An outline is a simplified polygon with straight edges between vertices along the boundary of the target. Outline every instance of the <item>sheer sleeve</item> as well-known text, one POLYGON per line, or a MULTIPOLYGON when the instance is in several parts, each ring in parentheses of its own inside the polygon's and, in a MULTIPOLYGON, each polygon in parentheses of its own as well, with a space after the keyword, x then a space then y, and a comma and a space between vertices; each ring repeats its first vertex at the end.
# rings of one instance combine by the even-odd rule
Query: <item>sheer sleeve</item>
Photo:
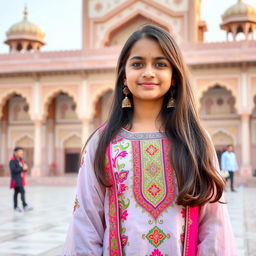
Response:
POLYGON ((73 212, 73 214, 62 254, 63 256, 94 255, 102 255, 103 239, 105 226, 104 219, 104 207, 105 189, 99 183, 95 175, 93 164, 99 136, 98 132, 96 132, 91 139, 87 147, 87 150, 82 159, 79 171, 77 186, 77 192, 73 212))
MULTIPOLYGON (((217 202, 215 203, 209 203, 203 206, 200 211, 199 226, 199 240, 197 256, 238 256, 235 243, 232 229, 229 216, 227 209, 227 205, 222 203, 217 202)), ((219 173, 219 165, 217 157, 215 150, 214 151, 214 165, 219 173)), ((221 202, 225 202, 224 196, 222 195, 221 202)))

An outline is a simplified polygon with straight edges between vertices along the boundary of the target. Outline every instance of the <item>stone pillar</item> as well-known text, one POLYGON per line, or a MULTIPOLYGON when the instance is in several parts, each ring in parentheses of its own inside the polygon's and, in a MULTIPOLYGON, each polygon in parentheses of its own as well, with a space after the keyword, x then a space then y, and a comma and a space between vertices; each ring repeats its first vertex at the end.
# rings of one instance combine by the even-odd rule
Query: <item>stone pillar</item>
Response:
POLYGON ((54 121, 53 119, 49 119, 48 121, 47 119, 47 133, 48 135, 47 140, 48 158, 48 163, 49 165, 54 162, 56 162, 55 157, 55 152, 54 129, 54 121))
POLYGON ((83 147, 88 138, 90 134, 90 120, 88 119, 82 119, 82 145, 83 147))
POLYGON ((79 100, 80 100, 81 111, 80 119, 82 123, 82 144, 84 145, 90 134, 90 127, 89 110, 91 99, 90 101, 87 79, 86 81, 86 77, 83 73, 82 77, 82 81, 80 85, 80 96, 79 100))
POLYGON ((251 164, 250 151, 251 144, 250 137, 250 114, 246 113, 242 113, 241 116, 241 157, 242 155, 241 161, 242 159, 240 168, 242 176, 243 175, 251 175, 252 168, 251 164))
POLYGON ((4 121, 1 121, 1 131, 0 136, 1 146, 0 144, 1 152, 0 157, 1 161, 0 164, 3 164, 4 171, 4 175, 7 175, 9 173, 9 169, 8 165, 9 157, 7 154, 8 154, 7 137, 8 133, 8 125, 6 120, 2 120, 4 121))
POLYGON ((31 171, 31 176, 41 176, 42 172, 41 167, 41 159, 42 145, 41 141, 42 133, 42 121, 40 120, 35 120, 34 123, 35 128, 34 137, 34 165, 31 171))

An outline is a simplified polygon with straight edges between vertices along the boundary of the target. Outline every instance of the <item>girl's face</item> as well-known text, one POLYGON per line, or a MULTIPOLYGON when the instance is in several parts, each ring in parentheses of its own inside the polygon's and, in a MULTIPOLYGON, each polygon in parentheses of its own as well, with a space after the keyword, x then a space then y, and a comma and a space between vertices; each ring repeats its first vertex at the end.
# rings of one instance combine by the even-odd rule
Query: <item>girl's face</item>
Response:
POLYGON ((147 38, 142 38, 135 43, 131 50, 130 55, 126 63, 125 70, 125 75, 124 84, 128 86, 129 89, 133 96, 134 103, 136 104, 136 101, 156 101, 163 100, 164 96, 167 92, 171 86, 172 74, 172 67, 159 45, 155 40, 147 38))

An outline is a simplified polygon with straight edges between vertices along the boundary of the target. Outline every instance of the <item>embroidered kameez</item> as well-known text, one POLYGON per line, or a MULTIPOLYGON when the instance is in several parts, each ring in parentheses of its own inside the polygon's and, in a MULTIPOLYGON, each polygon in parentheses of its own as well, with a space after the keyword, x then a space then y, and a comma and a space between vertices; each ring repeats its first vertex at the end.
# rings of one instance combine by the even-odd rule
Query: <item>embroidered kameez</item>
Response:
POLYGON ((169 159, 169 153, 172 148, 166 136, 160 132, 150 133, 133 133, 122 129, 108 147, 106 161, 106 171, 111 172, 115 184, 110 188, 102 187, 96 178, 93 166, 94 156, 99 136, 99 131, 94 135, 90 141, 80 166, 76 196, 73 215, 62 255, 68 256, 79 255, 111 255, 165 256, 200 255, 233 256, 237 255, 233 241, 232 233, 227 212, 226 205, 218 203, 208 204, 195 211, 195 217, 188 217, 191 209, 176 204, 177 190, 176 178, 169 159), (193 224, 198 229, 193 229, 193 224), (188 243, 192 243, 191 248, 188 243))

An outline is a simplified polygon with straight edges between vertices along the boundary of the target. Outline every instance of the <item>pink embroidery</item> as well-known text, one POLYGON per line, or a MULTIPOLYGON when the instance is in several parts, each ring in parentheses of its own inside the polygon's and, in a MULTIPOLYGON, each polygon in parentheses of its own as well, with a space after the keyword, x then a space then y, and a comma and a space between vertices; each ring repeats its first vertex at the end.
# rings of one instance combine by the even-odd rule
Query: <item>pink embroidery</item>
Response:
POLYGON ((195 256, 197 253, 198 236, 199 216, 199 207, 197 206, 193 207, 187 207, 186 220, 186 228, 185 232, 186 234, 184 243, 184 251, 183 255, 186 256, 195 256))
POLYGON ((149 255, 152 256, 165 256, 157 249, 156 249, 149 255))
POLYGON ((83 166, 84 162, 84 155, 81 160, 80 167, 81 168, 83 166))
POLYGON ((128 154, 127 151, 123 151, 119 152, 119 149, 115 157, 113 158, 112 159, 113 163, 113 167, 116 168, 117 166, 117 159, 118 157, 122 157, 122 158, 126 156, 128 154))
POLYGON ((74 213, 77 208, 80 208, 79 202, 77 198, 76 198, 74 203, 73 212, 74 213))
POLYGON ((122 138, 118 137, 120 138, 117 137, 112 140, 112 144, 115 144, 113 145, 117 144, 117 143, 122 141, 124 139, 122 138))
POLYGON ((128 213, 126 209, 125 211, 123 211, 121 215, 121 219, 126 220, 126 218, 128 215, 128 213))
POLYGON ((108 145, 107 150, 107 163, 105 167, 105 171, 107 174, 110 180, 110 182, 114 182, 114 183, 109 189, 109 216, 110 228, 109 241, 110 247, 109 245, 110 255, 113 256, 118 256, 122 254, 121 251, 121 241, 119 231, 119 226, 118 205, 117 196, 116 185, 114 179, 113 171, 111 163, 110 150, 110 145, 108 145))
POLYGON ((121 236, 121 241, 122 247, 126 246, 128 239, 128 237, 124 235, 121 236))
POLYGON ((127 188, 125 184, 119 184, 118 189, 118 196, 122 195, 123 193, 126 189, 127 188))
POLYGON ((119 172, 120 173, 115 172, 115 179, 117 183, 121 183, 125 181, 127 178, 129 171, 123 170, 119 172))
POLYGON ((181 212, 182 216, 182 218, 185 218, 186 216, 186 208, 182 208, 181 212))

